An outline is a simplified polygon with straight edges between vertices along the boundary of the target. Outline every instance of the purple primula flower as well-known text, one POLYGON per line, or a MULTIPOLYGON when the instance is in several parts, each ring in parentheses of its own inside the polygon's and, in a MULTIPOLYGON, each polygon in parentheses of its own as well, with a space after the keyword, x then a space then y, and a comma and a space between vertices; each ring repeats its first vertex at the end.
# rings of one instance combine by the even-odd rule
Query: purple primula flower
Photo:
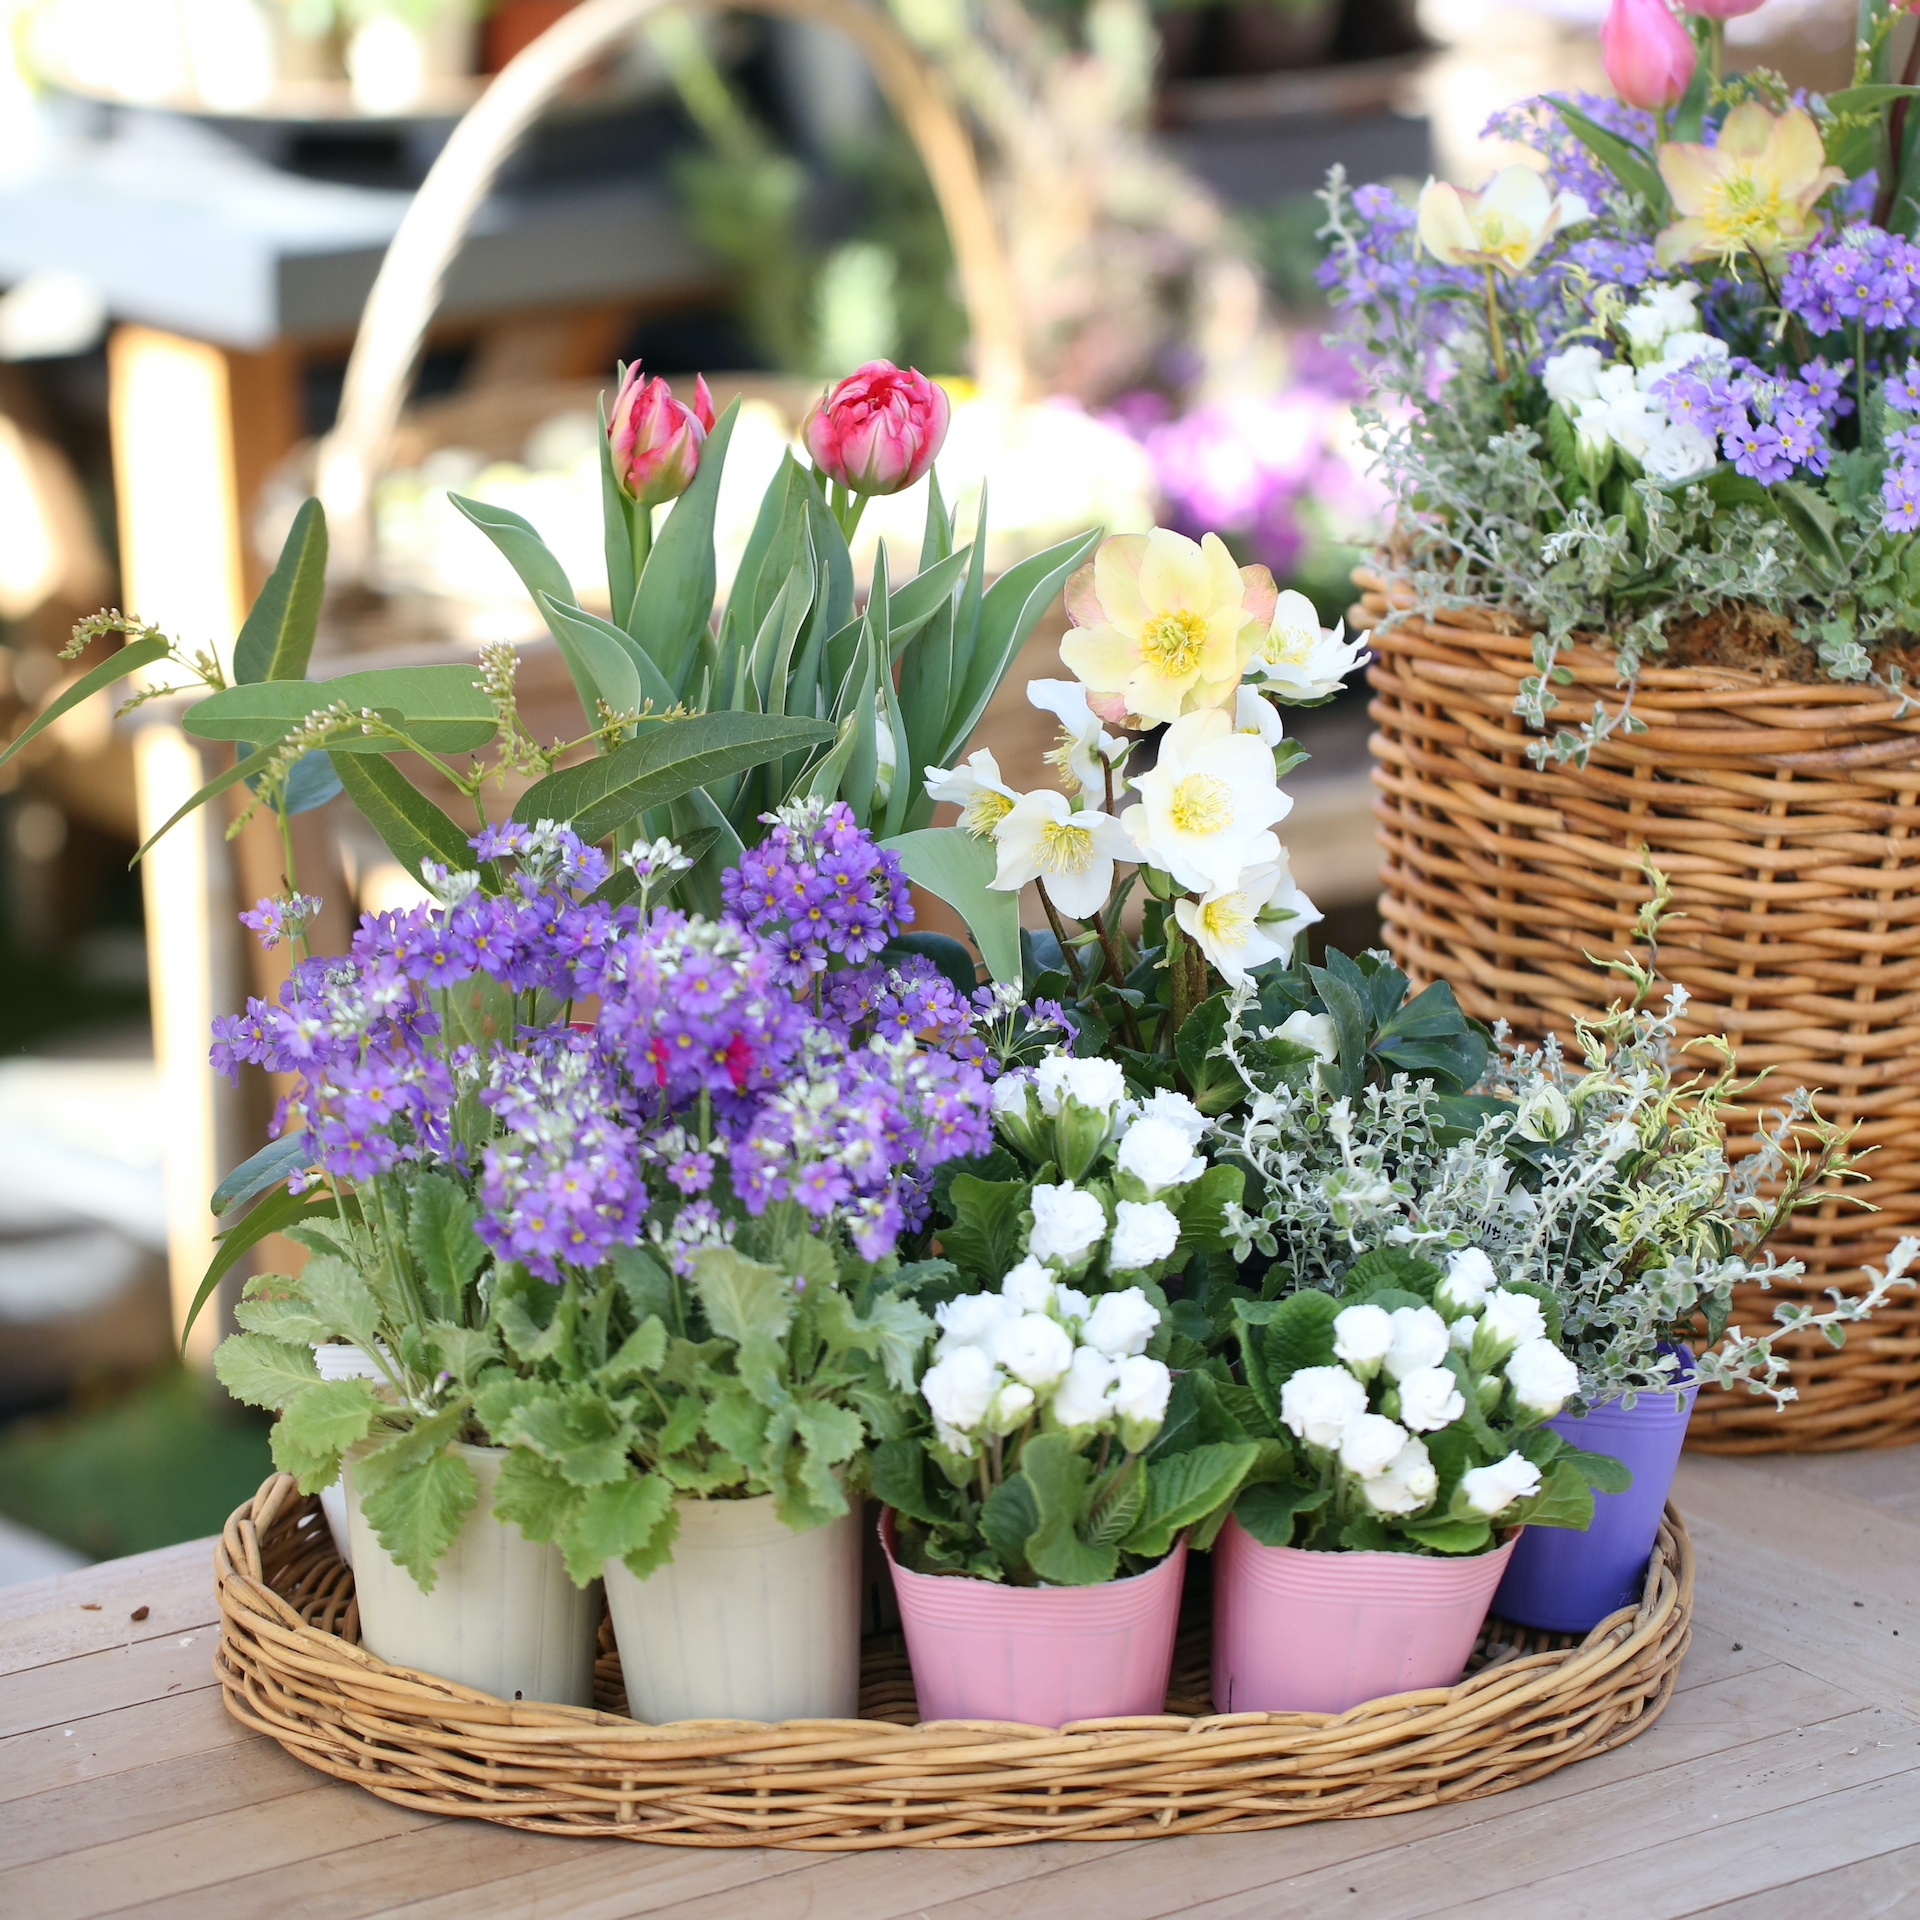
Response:
POLYGON ((1903 372, 1889 375, 1886 385, 1886 403, 1898 413, 1920 414, 1920 362, 1909 358, 1903 372))
POLYGON ((1906 534, 1920 527, 1920 467, 1902 462, 1889 468, 1883 479, 1884 524, 1889 531, 1906 534))
POLYGON ((1739 473, 1767 485, 1790 477, 1794 464, 1781 435, 1771 424, 1747 424, 1723 435, 1723 451, 1739 473))
POLYGON ((263 949, 271 951, 282 943, 300 940, 323 906, 321 899, 294 892, 259 900, 254 908, 238 915, 240 923, 256 933, 263 949))

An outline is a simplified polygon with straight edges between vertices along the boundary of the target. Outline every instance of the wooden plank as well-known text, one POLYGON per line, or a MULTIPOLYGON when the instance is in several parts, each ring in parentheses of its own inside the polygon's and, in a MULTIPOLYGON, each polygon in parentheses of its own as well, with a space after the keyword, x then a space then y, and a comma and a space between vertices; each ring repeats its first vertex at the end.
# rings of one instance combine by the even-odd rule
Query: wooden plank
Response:
POLYGON ((218 1688, 208 1687, 51 1726, 0 1741, 0 1805, 50 1789, 74 1785, 261 1739, 244 1728, 224 1711, 218 1688))
POLYGON ((313 1861, 427 1824, 431 1817, 404 1811, 365 1793, 331 1783, 318 1783, 247 1807, 84 1849, 0 1873, 0 1912, 40 1920, 87 1920, 128 1909, 141 1910, 168 1895, 194 1893, 278 1865, 306 1863, 307 1885, 313 1882, 313 1861))
POLYGON ((1821 1920, 1828 1916, 1845 1916, 1847 1920, 1920 1920, 1920 1847, 1902 1847, 1834 1870, 1757 1893, 1747 1894, 1696 1911, 1715 1920, 1821 1920))
POLYGON ((218 1620, 210 1542, 197 1541, 0 1590, 0 1676, 76 1656, 205 1628, 218 1620), (147 1617, 135 1622, 132 1613, 145 1607, 147 1617))
POLYGON ((212 1662, 219 1628, 209 1625, 168 1637, 106 1650, 0 1677, 0 1738, 46 1726, 62 1725, 130 1704, 214 1685, 212 1662))

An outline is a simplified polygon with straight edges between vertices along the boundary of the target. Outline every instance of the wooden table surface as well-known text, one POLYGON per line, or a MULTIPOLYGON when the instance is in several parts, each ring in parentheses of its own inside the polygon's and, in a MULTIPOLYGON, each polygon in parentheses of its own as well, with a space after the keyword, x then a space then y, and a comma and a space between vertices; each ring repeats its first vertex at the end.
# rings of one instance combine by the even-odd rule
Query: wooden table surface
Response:
POLYGON ((0 1917, 34 1920, 133 1914, 200 1920, 342 1920, 401 1913, 413 1920, 616 1920, 638 1914, 719 1920, 975 1920, 1333 1915, 1349 1920, 1470 1913, 1478 1920, 1714 1914, 1752 1920, 1920 1919, 1920 1450, 1817 1460, 1685 1460, 1678 1490, 1699 1554, 1698 1615, 1678 1694, 1657 1726, 1626 1747, 1505 1795, 1410 1814, 1231 1836, 853 1856, 675 1849, 556 1838, 413 1814, 315 1774, 226 1716, 209 1666, 215 1635, 210 1543, 195 1543, 0 1592, 0 1917))

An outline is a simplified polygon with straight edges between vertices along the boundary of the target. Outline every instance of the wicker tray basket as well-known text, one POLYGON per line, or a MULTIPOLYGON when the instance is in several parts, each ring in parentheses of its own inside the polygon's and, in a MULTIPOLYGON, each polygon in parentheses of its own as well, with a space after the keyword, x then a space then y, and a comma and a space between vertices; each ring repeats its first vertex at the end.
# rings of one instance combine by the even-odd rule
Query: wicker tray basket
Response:
POLYGON ((1669 1509, 1638 1609, 1616 1613, 1579 1643, 1488 1623, 1467 1678, 1455 1687, 1377 1700, 1342 1715, 1212 1715, 1207 1701, 1205 1598, 1188 1610, 1166 1716, 1078 1724, 1060 1732, 990 1723, 917 1724, 910 1673, 896 1637, 868 1639, 860 1721, 643 1725, 626 1718, 618 1658, 604 1626, 595 1690, 603 1711, 504 1702, 442 1680, 386 1666, 358 1647, 352 1575, 337 1557, 316 1502, 278 1475, 230 1519, 215 1554, 223 1629, 216 1663, 229 1712, 310 1766, 420 1812, 477 1817, 536 1831, 695 1846, 770 1845, 812 1850, 999 1846, 1051 1839, 1135 1839, 1169 1833, 1236 1831, 1405 1811, 1504 1791, 1621 1744, 1650 1726, 1669 1700, 1690 1634, 1694 1570, 1685 1524, 1669 1509))
MULTIPOLYGON (((1451 980, 1469 1013, 1538 1036, 1606 1006, 1614 984, 1585 958, 1621 952, 1644 894, 1643 849, 1671 876, 1679 917, 1663 933, 1659 966, 1693 995, 1689 1030, 1730 1036, 1743 1073, 1769 1068, 1774 1098, 1799 1085, 1820 1089, 1823 1112, 1857 1127, 1871 1181, 1849 1188, 1877 1212, 1835 1201, 1796 1216, 1774 1243, 1808 1268, 1804 1285, 1740 1297, 1736 1319, 1766 1324, 1783 1297, 1825 1306, 1825 1289, 1859 1287, 1861 1266, 1920 1225, 1920 745, 1920 718, 1871 688, 1765 683, 1756 673, 1646 667, 1632 706, 1647 731, 1606 740, 1586 767, 1534 767, 1512 700, 1533 667, 1530 637, 1463 613, 1433 620, 1407 617, 1374 637, 1374 748, 1386 940, 1415 981, 1451 980)), ((1920 1442, 1920 1298, 1908 1294, 1833 1350, 1819 1334, 1787 1338, 1799 1398, 1783 1410, 1745 1395, 1702 1396, 1688 1445, 1714 1452, 1825 1451, 1920 1442)), ((1624 699, 1611 658, 1586 643, 1561 658, 1574 676, 1562 710, 1578 718, 1624 699)), ((1358 624, 1373 626, 1390 610, 1385 581, 1362 571, 1358 624)))

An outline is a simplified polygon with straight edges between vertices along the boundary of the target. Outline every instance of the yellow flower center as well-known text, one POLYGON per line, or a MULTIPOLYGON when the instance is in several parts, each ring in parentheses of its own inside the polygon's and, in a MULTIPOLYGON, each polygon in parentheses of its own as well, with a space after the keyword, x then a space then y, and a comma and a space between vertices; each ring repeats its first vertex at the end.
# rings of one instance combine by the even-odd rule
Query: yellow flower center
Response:
POLYGON ((1314 636, 1303 628, 1270 629, 1263 648, 1265 658, 1272 663, 1303 667, 1308 661, 1314 642, 1314 636))
POLYGON ((1087 871, 1093 860, 1093 840, 1090 830, 1065 823, 1049 823, 1042 828, 1040 835, 1040 857, 1045 870, 1052 873, 1077 874, 1087 871))
POLYGON ((1187 610, 1170 610, 1155 615, 1147 622, 1142 632, 1140 647, 1143 661, 1161 675, 1172 677, 1194 674, 1198 669, 1208 636, 1206 620, 1200 614, 1187 610))
POLYGON ((1746 170, 1723 172, 1708 193, 1701 217, 1714 237, 1728 247, 1750 246, 1758 253, 1776 237, 1787 207, 1777 185, 1746 170))
POLYGON ((1014 807, 1014 801, 1005 795, 990 789, 982 789, 967 802, 960 815, 960 823, 970 835, 976 838, 987 838, 1014 807))
POLYGON ((1245 892, 1235 892, 1201 906, 1200 917, 1204 931, 1215 944, 1235 949, 1244 947, 1255 921, 1255 915, 1249 910, 1245 892))
POLYGON ((1531 226, 1513 221, 1496 210, 1483 210, 1474 224, 1480 245, 1480 251, 1516 268, 1524 263, 1534 243, 1534 230, 1531 226))
POLYGON ((1233 790, 1227 782, 1206 774, 1191 774, 1174 788, 1169 813, 1176 831, 1191 835, 1207 835, 1219 832, 1232 824, 1235 814, 1233 790))

